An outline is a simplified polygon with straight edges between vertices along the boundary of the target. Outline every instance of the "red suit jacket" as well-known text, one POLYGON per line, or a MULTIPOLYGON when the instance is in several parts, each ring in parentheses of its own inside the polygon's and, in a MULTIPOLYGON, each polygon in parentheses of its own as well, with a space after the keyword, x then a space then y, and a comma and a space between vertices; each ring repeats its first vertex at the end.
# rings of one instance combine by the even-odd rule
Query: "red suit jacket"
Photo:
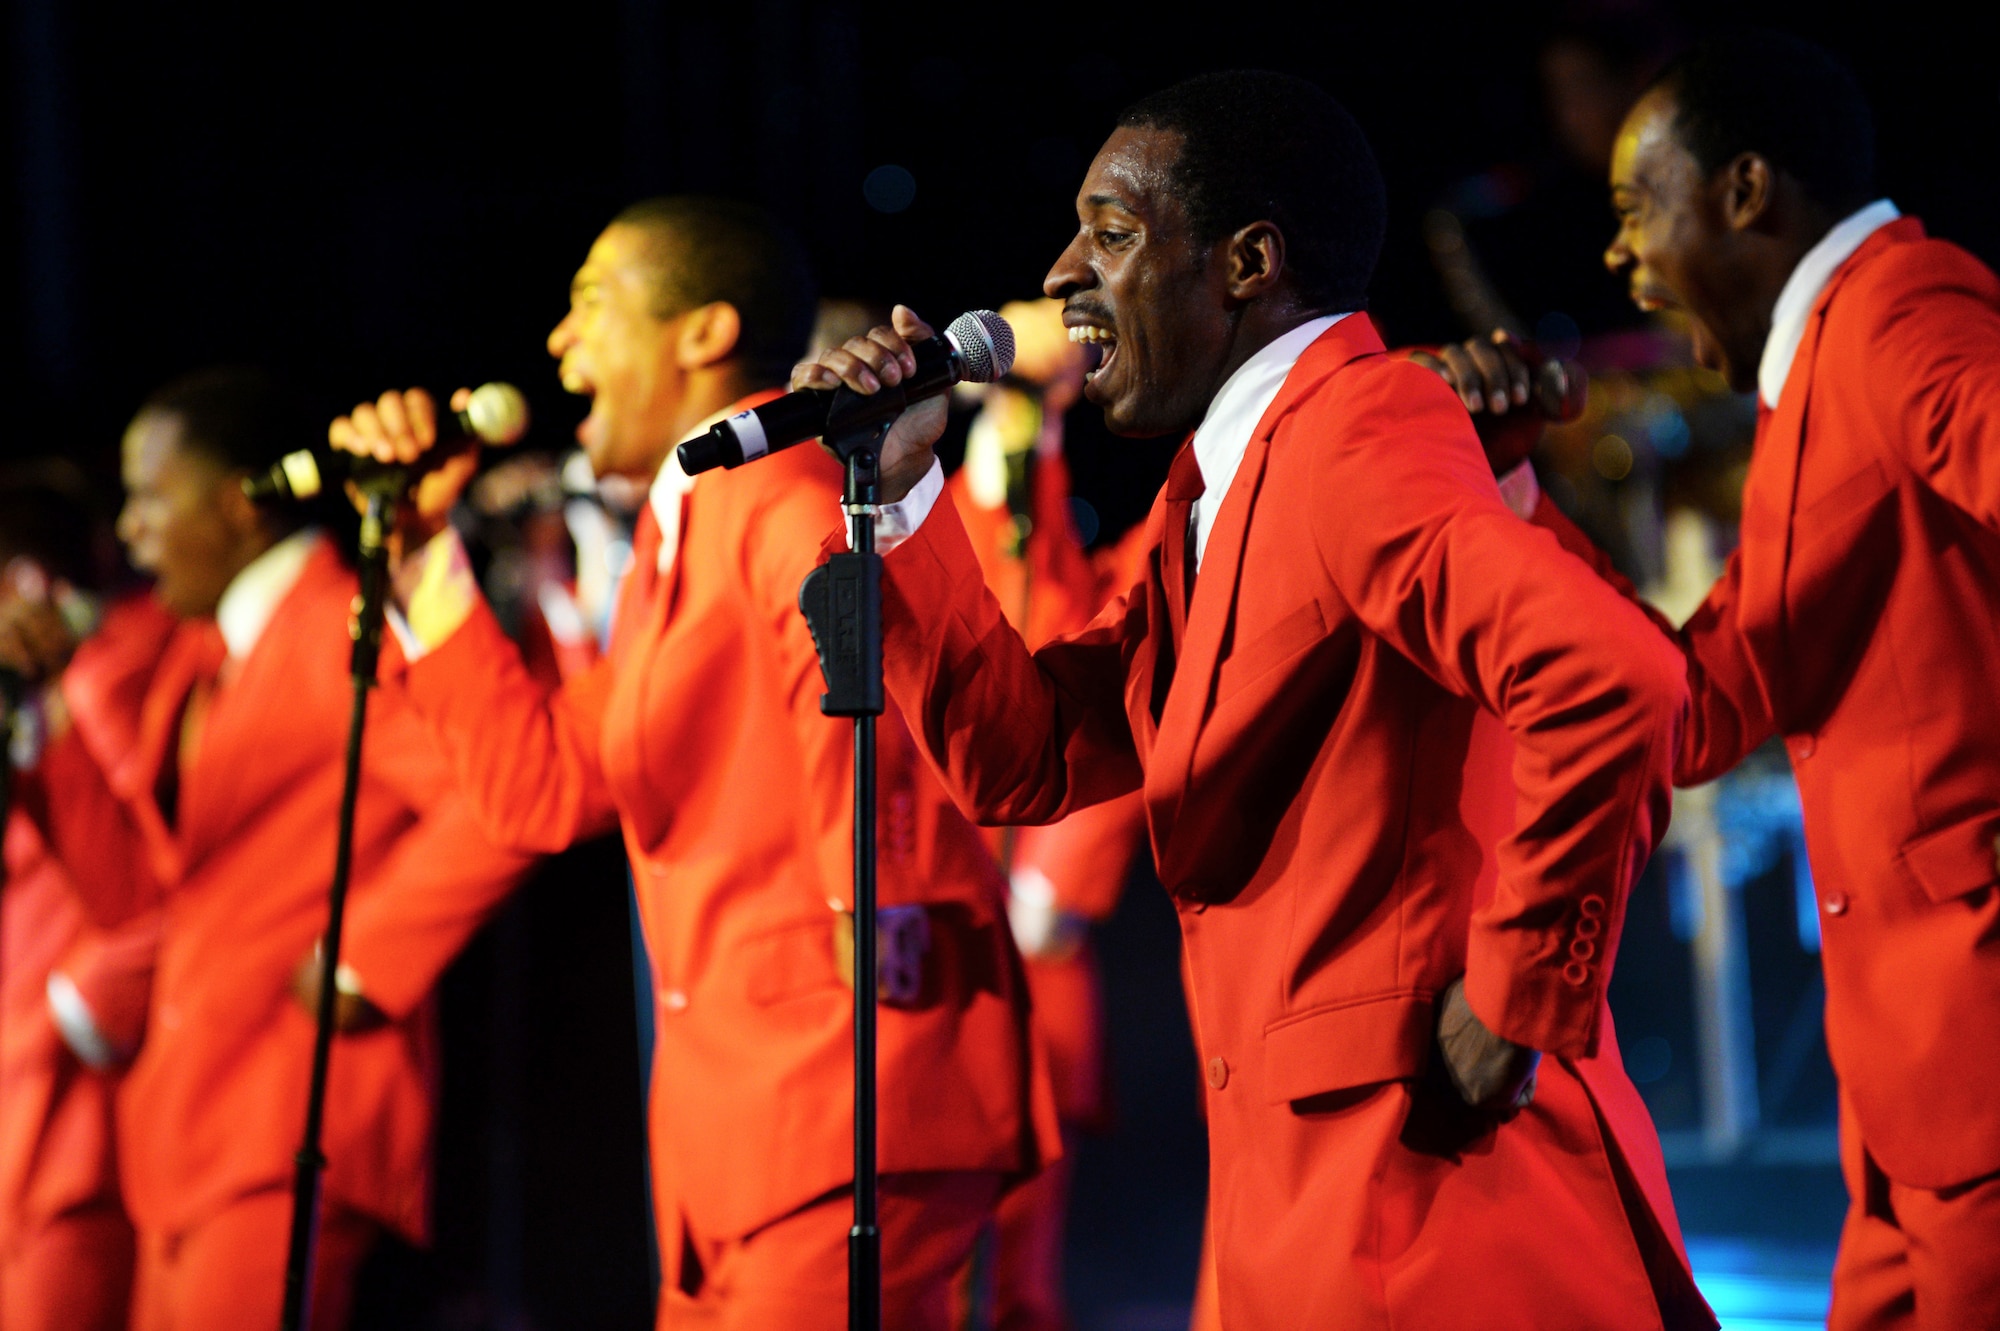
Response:
MULTIPOLYGON (((682 501, 681 538, 670 570, 657 572, 658 524, 646 509, 607 659, 551 696, 535 684, 484 605, 440 647, 409 666, 405 682, 496 838, 528 849, 553 850, 617 818, 630 855, 658 1002, 650 1132, 661 1253, 669 1285, 678 1278, 684 1224, 708 1239, 741 1236, 851 1180, 851 996, 840 957, 851 897, 851 727, 818 712, 823 680, 796 598, 839 514, 840 466, 816 449, 802 446, 740 470, 707 474, 682 501)), ((993 858, 918 761, 902 725, 889 716, 880 725, 880 902, 928 905, 934 986, 917 1005, 880 1012, 880 1167, 885 1171, 1031 1169, 1056 1149, 1045 1076, 1032 1076, 1026 1005, 993 858)))
MULTIPOLYGON (((1829 1052, 1868 1149, 1890 1176, 1912 1187, 1941 1188, 2000 1170, 2000 655, 2000 280, 1979 261, 1905 217, 1879 230, 1836 272, 1817 301, 1776 408, 1762 416, 1744 494, 1741 544, 1709 598, 1675 637, 1686 653, 1694 708, 1675 774, 1682 785, 1714 779, 1771 736, 1783 735, 1800 786, 1811 867, 1820 901, 1829 1052)), ((1586 554, 1582 539, 1545 501, 1538 517, 1586 554)))
MULTIPOLYGON (((5 831, 6 879, 0 906, 0 1145, 0 1253, 68 1210, 93 1203, 115 1203, 119 1197, 112 1117, 118 1070, 87 1068, 65 1042, 50 1013, 46 987, 51 971, 63 969, 120 1055, 130 1056, 139 1024, 125 1018, 134 995, 144 1004, 160 923, 151 912, 114 931, 99 930, 89 922, 67 874, 24 810, 15 809, 5 831)), ((149 599, 119 604, 65 674, 64 691, 72 722, 95 753, 108 761, 134 743, 139 702, 174 621, 149 599)))
MULTIPOLYGON (((246 1192, 289 1184, 303 1124, 314 1023, 290 992, 292 974, 324 930, 350 700, 347 624, 357 581, 322 543, 246 658, 216 689, 194 758, 179 773, 178 819, 169 827, 152 795, 179 739, 180 721, 209 624, 180 625, 146 691, 134 760, 109 774, 115 792, 72 738, 52 747, 30 791, 94 914, 108 922, 161 900, 166 913, 146 1042, 120 1093, 118 1142, 128 1209, 141 1230, 180 1233, 246 1192), (84 824, 113 794, 122 799, 144 848, 121 845, 84 824)), ((393 1019, 385 1027, 341 1038, 333 1054, 325 1126, 328 1200, 368 1214, 416 1241, 427 1237, 436 1047, 428 995, 446 964, 525 870, 526 860, 494 848, 482 835, 416 717, 393 697, 375 697, 366 735, 344 960, 359 972, 369 997, 393 1019)))
POLYGON ((982 585, 962 527, 945 505, 886 560, 889 682, 960 801, 984 820, 1039 822, 1140 787, 1162 879, 1180 908, 1211 1125, 1211 1201, 1223 1317, 1238 1328, 1660 1326, 1648 1259, 1684 1306, 1693 1298, 1650 1122, 1618 1063, 1604 996, 1628 888, 1665 826, 1672 750, 1685 699, 1682 665, 1638 612, 1503 505, 1465 414, 1435 374, 1388 360, 1367 317, 1352 315, 1310 346, 1258 427, 1214 528, 1180 633, 1170 592, 1189 513, 1180 465, 1150 520, 1155 544, 1144 581, 1083 631, 1029 654, 982 585), (1468 1137, 1445 1098, 1417 1085, 1432 1057, 1435 997, 1462 972, 1474 1010, 1501 1035, 1545 1051, 1536 1101, 1513 1121, 1468 1137))

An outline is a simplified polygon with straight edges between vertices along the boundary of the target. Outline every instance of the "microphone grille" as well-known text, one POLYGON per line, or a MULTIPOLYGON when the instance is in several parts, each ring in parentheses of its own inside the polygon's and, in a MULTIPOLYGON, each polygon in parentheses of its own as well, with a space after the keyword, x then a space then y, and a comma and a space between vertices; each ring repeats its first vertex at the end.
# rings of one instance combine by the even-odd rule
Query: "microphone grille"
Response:
POLYGON ((964 369, 963 382, 994 383, 1007 374, 1015 360, 1015 341, 1012 327, 998 313, 988 310, 975 310, 963 314, 948 327, 945 336, 958 353, 964 369))
POLYGON ((466 408, 466 415, 476 436, 484 443, 499 445, 513 444, 525 434, 529 425, 529 407, 524 395, 513 385, 501 382, 490 382, 474 390, 466 408))

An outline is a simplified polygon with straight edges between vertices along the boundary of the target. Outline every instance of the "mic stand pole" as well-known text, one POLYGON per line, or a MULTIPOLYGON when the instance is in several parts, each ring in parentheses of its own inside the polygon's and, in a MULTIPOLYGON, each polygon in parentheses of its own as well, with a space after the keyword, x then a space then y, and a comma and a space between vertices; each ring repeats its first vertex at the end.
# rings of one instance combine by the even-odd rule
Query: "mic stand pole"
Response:
POLYGON ((877 1142, 877 1055, 878 943, 876 919, 876 719, 884 710, 880 581, 883 562, 873 549, 879 505, 877 462, 888 423, 844 432, 831 424, 839 419, 841 401, 853 396, 843 389, 829 413, 830 427, 824 442, 846 465, 844 506, 850 525, 851 551, 833 556, 804 580, 799 603, 812 631, 828 690, 820 699, 823 714, 854 719, 853 977, 854 1005, 854 1218, 849 1241, 849 1331, 881 1331, 881 1250, 878 1207, 877 1142))
POLYGON ((316 1006, 316 1031, 303 1142, 297 1155, 282 1323, 283 1331, 305 1331, 309 1326, 321 1182, 326 1161, 322 1151, 323 1119, 331 1050, 336 1027, 337 976, 350 877, 363 740, 370 692, 376 684, 385 606, 387 571, 386 531, 400 488, 400 481, 368 488, 359 544, 360 591, 351 628, 353 701, 345 754, 344 780, 339 813, 334 871, 329 896, 328 924, 321 948, 320 986, 316 1006))

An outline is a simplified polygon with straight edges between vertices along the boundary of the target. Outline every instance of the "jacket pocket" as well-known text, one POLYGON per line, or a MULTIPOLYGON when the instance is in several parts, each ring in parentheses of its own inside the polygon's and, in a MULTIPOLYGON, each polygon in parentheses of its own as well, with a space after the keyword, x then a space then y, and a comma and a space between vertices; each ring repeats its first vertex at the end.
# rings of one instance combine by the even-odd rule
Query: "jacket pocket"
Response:
POLYGON ((1995 885, 2000 879, 2000 846, 1996 846, 1996 834, 2000 834, 2000 811, 1987 811, 1906 842, 1897 854, 1897 860, 1933 902, 1943 904, 1995 885))
POLYGON ((831 911, 823 918, 781 928, 747 940, 741 947, 740 960, 744 976, 746 999, 755 1006, 767 1006, 817 991, 846 989, 836 966, 834 942, 835 926, 831 911))
POLYGON ((1419 1076, 1426 1062, 1433 1033, 1434 1006, 1431 994, 1403 991, 1322 1006, 1283 1018, 1265 1028, 1263 1041, 1264 1083, 1270 1103, 1285 1103, 1328 1092, 1419 1076))
POLYGON ((1797 512, 1797 539, 1802 543, 1816 543, 1821 537, 1842 531, 1850 520, 1872 509, 1896 487, 1880 462, 1871 460, 1861 469, 1808 499, 1802 496, 1797 512))
POLYGON ((1309 601, 1290 612, 1239 650, 1233 650, 1218 668, 1216 699, 1224 699, 1326 637, 1326 619, 1317 601, 1309 601))

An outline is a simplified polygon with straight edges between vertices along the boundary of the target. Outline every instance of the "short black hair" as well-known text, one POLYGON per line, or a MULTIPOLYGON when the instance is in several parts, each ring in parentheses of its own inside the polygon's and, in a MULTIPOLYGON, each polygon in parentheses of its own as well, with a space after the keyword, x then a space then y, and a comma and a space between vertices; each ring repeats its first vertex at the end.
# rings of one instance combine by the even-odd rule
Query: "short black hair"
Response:
POLYGON ((183 423, 182 445, 229 470, 261 473, 285 455, 313 442, 297 400, 279 379, 263 369, 247 365, 224 365, 198 370, 170 381, 147 398, 140 411, 174 414, 183 423))
POLYGON ((644 230, 649 235, 657 280, 653 313, 664 319, 711 302, 726 302, 735 308, 742 322, 737 353, 748 369, 760 377, 782 379, 805 353, 817 310, 817 287, 808 257, 797 237, 768 210, 748 202, 700 196, 668 196, 647 199, 627 207, 612 223, 644 230))
POLYGON ((1198 240, 1211 244, 1260 219, 1274 223, 1286 239, 1286 268, 1300 298, 1317 307, 1332 310, 1362 310, 1387 229, 1386 190, 1376 158, 1357 122, 1330 94, 1304 78, 1251 69, 1200 75, 1153 94, 1128 107, 1117 120, 1121 128, 1149 127, 1179 134, 1182 145, 1172 176, 1198 240))
POLYGON ((1851 73, 1825 49, 1790 34, 1768 30, 1751 30, 1703 42, 1675 59, 1653 84, 1674 99, 1676 135, 1703 170, 1711 174, 1744 153, 1756 153, 1778 170, 1795 178, 1816 203, 1845 214, 1874 197, 1875 131, 1871 111, 1851 73))
MULTIPOLYGON (((288 453, 324 440, 323 426, 316 427, 289 382, 262 368, 242 363, 203 368, 172 380, 145 399, 139 413, 156 412, 175 415, 181 424, 180 446, 228 471, 262 475, 288 453)), ((344 558, 359 524, 357 515, 339 487, 334 486, 306 502, 274 501, 261 506, 266 526, 280 535, 310 524, 330 529, 344 558)))

